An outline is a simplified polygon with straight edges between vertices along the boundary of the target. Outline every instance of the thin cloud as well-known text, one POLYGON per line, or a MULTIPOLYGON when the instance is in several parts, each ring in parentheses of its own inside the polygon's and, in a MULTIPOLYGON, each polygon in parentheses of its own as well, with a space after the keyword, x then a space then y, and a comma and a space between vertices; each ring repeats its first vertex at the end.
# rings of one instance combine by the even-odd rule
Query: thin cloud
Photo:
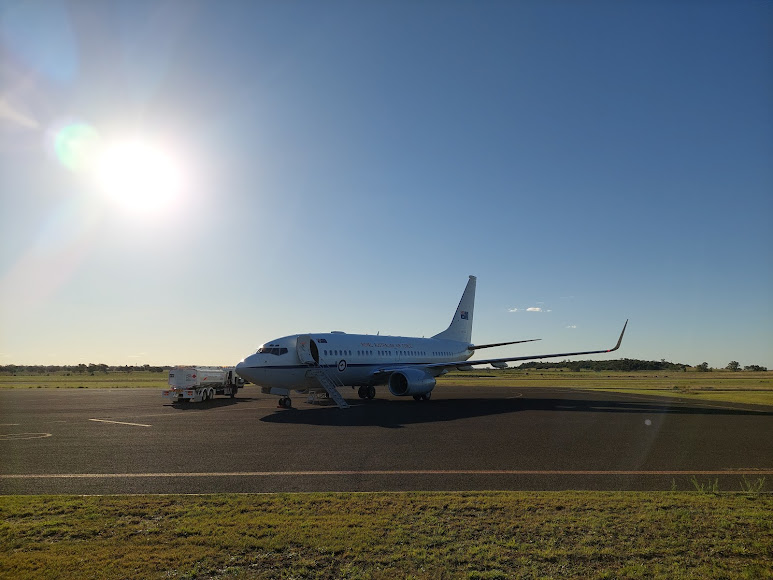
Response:
POLYGON ((27 129, 37 129, 41 126, 34 118, 15 108, 5 100, 0 100, 0 120, 3 120, 15 123, 27 129))
POLYGON ((568 329, 575 329, 578 327, 575 325, 569 325, 565 327, 568 329))
POLYGON ((508 312, 512 313, 521 312, 538 312, 543 313, 552 312, 552 309, 545 309, 541 307, 537 306, 536 307, 518 308, 508 308, 508 312))

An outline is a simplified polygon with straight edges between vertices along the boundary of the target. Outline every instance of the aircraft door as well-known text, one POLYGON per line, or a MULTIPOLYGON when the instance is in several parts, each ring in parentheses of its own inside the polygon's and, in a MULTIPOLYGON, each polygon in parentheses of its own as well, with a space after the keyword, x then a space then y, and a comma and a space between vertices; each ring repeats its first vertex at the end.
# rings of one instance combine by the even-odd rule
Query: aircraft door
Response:
POLYGON ((309 335, 300 335, 297 340, 297 353, 300 360, 303 364, 314 365, 319 364, 319 353, 316 345, 309 335))

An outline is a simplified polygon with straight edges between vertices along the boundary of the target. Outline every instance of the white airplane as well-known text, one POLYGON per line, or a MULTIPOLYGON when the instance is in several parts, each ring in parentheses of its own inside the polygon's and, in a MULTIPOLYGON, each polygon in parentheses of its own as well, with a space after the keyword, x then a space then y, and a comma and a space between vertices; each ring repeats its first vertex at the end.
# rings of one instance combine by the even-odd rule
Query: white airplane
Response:
POLYGON ((437 378, 452 369, 469 370, 475 365, 489 364, 497 368, 507 368, 507 362, 613 352, 620 347, 628 320, 624 326, 616 345, 610 349, 489 359, 468 361, 476 350, 539 340, 533 339, 481 345, 471 344, 476 277, 471 275, 448 329, 430 338, 350 334, 338 331, 327 333, 293 335, 269 341, 236 365, 236 372, 245 380, 260 386, 265 394, 280 395, 280 407, 291 408, 290 394, 292 390, 301 393, 313 392, 321 387, 344 409, 348 405, 336 388, 346 386, 357 387, 359 398, 374 399, 377 385, 387 385, 393 396, 411 396, 418 401, 429 400, 437 378))

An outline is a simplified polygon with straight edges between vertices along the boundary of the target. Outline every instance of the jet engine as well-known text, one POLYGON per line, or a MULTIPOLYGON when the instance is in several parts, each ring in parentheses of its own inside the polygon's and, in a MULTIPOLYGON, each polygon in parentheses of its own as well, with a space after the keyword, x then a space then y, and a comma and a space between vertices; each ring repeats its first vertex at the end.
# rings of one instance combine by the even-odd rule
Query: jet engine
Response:
POLYGON ((424 395, 430 393, 436 385, 436 379, 425 371, 418 369, 407 368, 395 371, 390 376, 388 382, 388 386, 391 393, 396 396, 419 395, 424 395))

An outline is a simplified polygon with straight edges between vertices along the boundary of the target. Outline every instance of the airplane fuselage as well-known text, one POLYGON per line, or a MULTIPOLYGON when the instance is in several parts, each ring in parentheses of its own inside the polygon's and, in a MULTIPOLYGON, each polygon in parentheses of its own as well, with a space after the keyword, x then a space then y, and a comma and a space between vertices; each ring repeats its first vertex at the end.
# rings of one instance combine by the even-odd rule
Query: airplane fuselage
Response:
MULTIPOLYGON (((334 375, 343 385, 352 387, 385 384, 389 373, 379 372, 394 368, 424 367, 428 364, 464 361, 470 358, 474 352, 470 344, 456 341, 430 338, 351 334, 333 332, 303 335, 291 335, 266 342, 256 353, 247 357, 237 365, 237 373, 246 380, 262 387, 273 394, 288 394, 290 390, 304 392, 314 385, 314 381, 307 376, 308 370, 318 365, 334 375), (308 345, 299 349, 299 343, 308 345)), ((437 376, 445 373, 445 369, 438 368, 432 375, 437 376)))

